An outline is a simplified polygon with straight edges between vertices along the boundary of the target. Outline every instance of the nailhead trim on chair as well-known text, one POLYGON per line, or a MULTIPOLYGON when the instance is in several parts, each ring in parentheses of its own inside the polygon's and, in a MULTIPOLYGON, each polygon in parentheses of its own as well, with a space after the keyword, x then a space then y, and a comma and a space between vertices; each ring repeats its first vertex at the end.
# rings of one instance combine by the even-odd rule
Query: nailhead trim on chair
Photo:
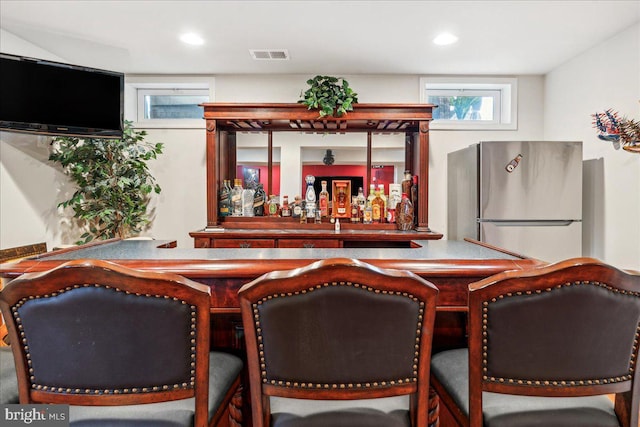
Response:
POLYGON ((12 307, 12 313, 24 345, 27 362, 29 367, 31 385, 31 389, 61 393, 76 394, 93 394, 97 395, 106 394, 128 394, 132 393, 165 391, 179 389, 189 389, 194 387, 195 383, 195 366, 196 350, 195 346, 196 326, 196 306, 190 306, 191 312, 191 323, 190 327, 191 345, 191 349, 190 377, 189 382, 133 388, 111 389, 93 389, 67 388, 50 386, 37 383, 33 370, 31 357, 27 340, 23 330, 23 326, 18 311, 24 304, 31 300, 55 297, 73 289, 84 287, 97 287, 112 290, 116 292, 123 292, 128 295, 171 299, 174 301, 180 301, 182 305, 188 303, 175 297, 171 297, 166 295, 158 295, 134 293, 109 286, 94 284, 85 284, 70 286, 50 294, 31 296, 23 298, 12 307))
POLYGON ((297 388, 314 389, 351 389, 385 387, 391 385, 410 383, 417 382, 419 347, 421 330, 425 304, 413 295, 406 292, 379 290, 368 286, 350 282, 345 282, 341 281, 321 284, 300 291, 268 295, 252 305, 253 309, 257 338, 259 346, 260 368, 261 372, 262 382, 274 385, 297 388), (419 303, 419 311, 415 342, 415 350, 413 362, 413 376, 410 378, 405 378, 377 381, 362 383, 320 383, 273 380, 267 380, 266 363, 264 357, 264 350, 258 306, 267 301, 276 298, 289 297, 314 291, 329 286, 349 286, 378 294, 403 296, 419 303))
POLYGON ((564 287, 584 285, 598 286, 612 292, 635 297, 640 297, 640 292, 621 290, 600 282, 582 281, 569 282, 542 290, 529 291, 509 293, 495 297, 488 301, 483 301, 483 356, 482 360, 483 366, 483 381, 522 385, 551 386, 559 387, 574 386, 582 386, 606 384, 628 381, 632 380, 636 362, 636 357, 638 346, 640 339, 640 323, 637 327, 633 347, 634 352, 631 354, 629 371, 627 375, 609 378, 592 379, 575 381, 573 380, 546 380, 542 381, 538 380, 505 378, 486 375, 488 371, 487 352, 487 335, 488 313, 489 305, 507 297, 537 294, 544 292, 549 292, 564 287))

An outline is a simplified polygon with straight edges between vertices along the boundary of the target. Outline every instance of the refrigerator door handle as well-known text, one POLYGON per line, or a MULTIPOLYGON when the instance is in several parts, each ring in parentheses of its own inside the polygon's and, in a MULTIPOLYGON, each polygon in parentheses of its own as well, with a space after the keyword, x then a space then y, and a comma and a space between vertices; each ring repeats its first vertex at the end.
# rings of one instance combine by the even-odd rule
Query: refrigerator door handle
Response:
POLYGON ((477 223, 490 223, 500 227, 519 226, 568 226, 575 222, 581 222, 581 220, 501 220, 481 219, 477 219, 477 223))

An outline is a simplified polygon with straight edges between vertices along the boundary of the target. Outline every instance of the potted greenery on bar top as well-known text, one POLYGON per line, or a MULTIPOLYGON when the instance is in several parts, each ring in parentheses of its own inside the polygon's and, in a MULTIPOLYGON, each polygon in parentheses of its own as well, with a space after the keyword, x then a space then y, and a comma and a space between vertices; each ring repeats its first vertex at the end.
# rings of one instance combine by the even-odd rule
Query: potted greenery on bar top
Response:
POLYGON ((301 98, 298 102, 307 106, 309 110, 318 109, 320 117, 330 116, 339 117, 344 115, 349 111, 353 111, 353 104, 358 102, 357 95, 349 85, 348 81, 340 77, 322 76, 319 75, 306 81, 310 87, 303 93, 300 94, 301 98))

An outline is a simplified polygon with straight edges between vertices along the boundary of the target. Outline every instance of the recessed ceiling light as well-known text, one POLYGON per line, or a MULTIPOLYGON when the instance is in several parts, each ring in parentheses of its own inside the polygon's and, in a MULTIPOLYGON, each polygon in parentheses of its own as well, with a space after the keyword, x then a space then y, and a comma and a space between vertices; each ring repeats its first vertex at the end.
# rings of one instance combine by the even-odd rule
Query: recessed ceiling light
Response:
POLYGON ((437 37, 433 39, 433 43, 437 45, 441 45, 441 46, 453 44, 453 43, 457 42, 458 38, 454 35, 449 33, 442 33, 437 36, 437 37))
POLYGON ((182 35, 181 34, 180 39, 181 41, 187 44, 194 45, 203 45, 204 43, 204 39, 198 35, 194 33, 186 33, 182 35))

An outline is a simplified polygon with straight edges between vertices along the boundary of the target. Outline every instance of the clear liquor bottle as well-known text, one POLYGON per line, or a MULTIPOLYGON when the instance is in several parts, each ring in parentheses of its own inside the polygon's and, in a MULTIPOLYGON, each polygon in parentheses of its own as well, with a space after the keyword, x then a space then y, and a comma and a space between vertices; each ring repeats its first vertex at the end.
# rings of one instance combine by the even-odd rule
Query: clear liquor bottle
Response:
POLYGON ((367 200, 363 216, 363 223, 366 224, 370 224, 373 222, 372 217, 372 209, 371 202, 367 200))
POLYGON ((242 216, 243 212, 242 199, 242 194, 243 190, 242 185, 242 180, 237 178, 234 181, 234 186, 231 192, 231 215, 237 217, 242 216))
POLYGON ((254 217, 254 198, 255 190, 251 188, 244 188, 242 192, 242 204, 243 216, 248 217, 254 217))

